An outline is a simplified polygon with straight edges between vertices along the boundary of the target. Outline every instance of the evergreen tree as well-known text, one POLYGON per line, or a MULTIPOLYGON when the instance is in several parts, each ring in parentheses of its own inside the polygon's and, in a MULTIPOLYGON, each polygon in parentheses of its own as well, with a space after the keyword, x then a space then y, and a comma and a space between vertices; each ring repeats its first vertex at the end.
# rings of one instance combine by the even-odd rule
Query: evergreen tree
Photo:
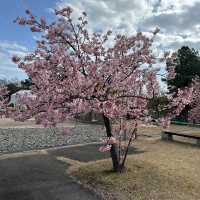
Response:
MULTIPOLYGON (((175 66, 175 70, 176 74, 175 78, 171 80, 167 80, 168 87, 170 95, 172 93, 176 93, 179 88, 181 89, 190 85, 195 77, 198 76, 200 77, 200 59, 198 51, 192 48, 186 47, 188 46, 184 46, 177 51, 177 56, 175 60, 176 65, 175 66)), ((191 109, 189 105, 185 107, 185 108, 181 113, 176 119, 179 120, 183 121, 187 121, 188 117, 188 113, 191 109)), ((166 63, 169 65, 170 65, 170 63, 166 63)))
POLYGON ((188 86, 192 83, 192 81, 196 76, 200 76, 200 58, 198 53, 199 52, 194 49, 192 47, 192 49, 186 46, 183 46, 182 48, 178 50, 177 55, 177 57, 175 61, 176 64, 175 69, 176 75, 174 79, 170 80, 167 81, 169 92, 169 93, 176 92, 178 88, 182 88, 188 86))

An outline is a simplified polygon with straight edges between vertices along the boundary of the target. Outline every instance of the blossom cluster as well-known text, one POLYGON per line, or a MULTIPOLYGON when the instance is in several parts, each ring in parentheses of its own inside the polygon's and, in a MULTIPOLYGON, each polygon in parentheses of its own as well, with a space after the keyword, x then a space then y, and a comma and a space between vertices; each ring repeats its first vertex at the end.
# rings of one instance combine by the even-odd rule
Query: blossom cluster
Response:
POLYGON ((193 87, 194 89, 193 96, 191 104, 190 104, 192 109, 190 110, 189 115, 189 120, 196 123, 200 123, 200 79, 198 78, 196 78, 193 82, 193 87))

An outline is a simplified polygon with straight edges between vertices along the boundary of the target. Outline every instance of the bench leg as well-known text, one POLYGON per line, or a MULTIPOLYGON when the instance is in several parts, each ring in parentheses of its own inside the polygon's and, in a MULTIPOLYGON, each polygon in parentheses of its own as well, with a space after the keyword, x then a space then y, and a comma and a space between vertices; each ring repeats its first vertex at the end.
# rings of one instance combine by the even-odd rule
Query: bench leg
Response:
POLYGON ((167 140, 172 141, 173 139, 173 135, 165 133, 166 132, 162 132, 162 135, 161 136, 163 140, 167 140))
POLYGON ((200 139, 197 139, 197 143, 196 143, 199 147, 200 145, 200 139))

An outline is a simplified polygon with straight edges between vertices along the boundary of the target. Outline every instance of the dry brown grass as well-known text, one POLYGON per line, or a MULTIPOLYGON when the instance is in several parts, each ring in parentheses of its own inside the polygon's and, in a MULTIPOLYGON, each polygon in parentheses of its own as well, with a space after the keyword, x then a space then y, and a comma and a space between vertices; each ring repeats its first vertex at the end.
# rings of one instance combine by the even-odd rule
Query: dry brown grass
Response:
MULTIPOLYGON (((141 134, 146 134, 150 136, 152 136, 160 134, 162 131, 163 130, 161 126, 140 126, 138 131, 140 135, 141 134)), ((192 132, 199 133, 200 135, 200 128, 197 128, 189 126, 172 125, 171 125, 169 129, 168 130, 175 132, 186 132, 191 133, 189 132, 194 133, 192 132)))
POLYGON ((127 165, 127 172, 120 174, 113 173, 108 171, 111 167, 111 162, 108 160, 93 162, 87 164, 80 167, 74 174, 85 183, 97 187, 103 192, 112 195, 107 195, 106 199, 117 197, 117 199, 129 200, 196 200, 200 199, 200 173, 199 169, 200 163, 200 148, 180 143, 159 141, 150 141, 138 140, 134 145, 139 149, 145 151, 144 153, 132 155, 128 157, 127 165))

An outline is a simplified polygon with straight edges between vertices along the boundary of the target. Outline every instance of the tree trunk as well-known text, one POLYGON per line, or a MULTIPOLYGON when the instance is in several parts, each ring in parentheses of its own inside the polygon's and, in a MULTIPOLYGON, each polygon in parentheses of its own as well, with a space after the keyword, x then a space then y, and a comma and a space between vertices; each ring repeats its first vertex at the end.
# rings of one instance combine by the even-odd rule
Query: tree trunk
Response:
MULTIPOLYGON (((112 160, 113 168, 113 170, 117 172, 121 172, 122 171, 119 161, 118 153, 118 149, 116 144, 112 144, 112 146, 110 152, 112 160)), ((109 118, 104 115, 103 116, 104 122, 106 129, 107 137, 112 137, 113 135, 112 136, 111 126, 109 118)))

